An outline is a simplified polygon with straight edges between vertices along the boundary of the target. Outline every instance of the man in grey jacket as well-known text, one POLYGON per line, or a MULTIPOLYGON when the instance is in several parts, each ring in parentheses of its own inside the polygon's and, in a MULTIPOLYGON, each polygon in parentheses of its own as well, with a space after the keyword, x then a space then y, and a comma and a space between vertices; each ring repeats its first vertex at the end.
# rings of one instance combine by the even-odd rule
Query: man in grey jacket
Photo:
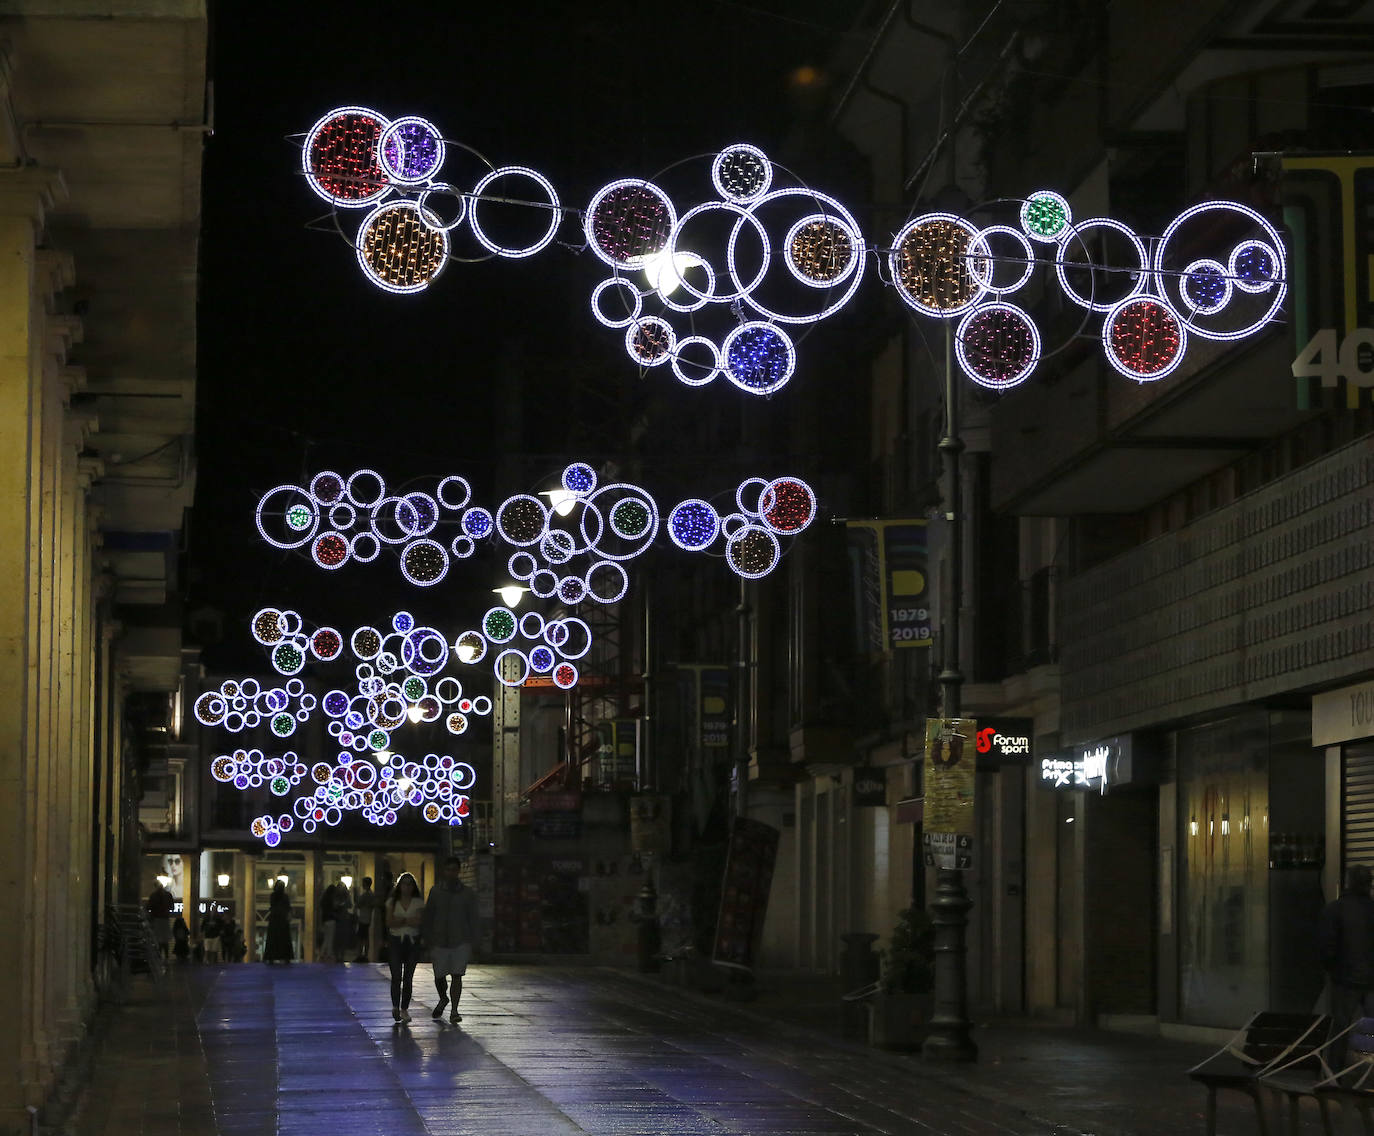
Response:
POLYGON ((440 998, 432 1013, 434 1020, 440 1019, 446 1006, 451 1002, 450 1022, 455 1024, 463 1020, 459 1010, 463 977, 472 952, 472 945, 477 935, 478 921, 476 895, 473 889, 466 887, 460 878, 462 862, 459 856, 450 856, 444 861, 442 881, 431 890, 422 915, 421 936, 429 946, 436 989, 440 998))

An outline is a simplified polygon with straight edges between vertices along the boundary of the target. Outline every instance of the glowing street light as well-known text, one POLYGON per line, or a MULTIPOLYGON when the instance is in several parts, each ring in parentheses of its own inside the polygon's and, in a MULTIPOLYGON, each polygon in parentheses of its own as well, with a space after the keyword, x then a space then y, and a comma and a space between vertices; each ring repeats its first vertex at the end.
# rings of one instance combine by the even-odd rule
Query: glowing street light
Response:
MULTIPOLYGON (((511 609, 518 606, 523 596, 529 589, 523 586, 510 584, 492 590, 500 596, 504 604, 511 609)), ((460 659, 462 656, 462 651, 460 647, 460 659)))
POLYGON ((559 487, 555 489, 541 492, 540 495, 549 498, 550 507, 560 516, 567 516, 573 509, 579 496, 566 488, 559 487))
POLYGON ((683 284, 683 275, 688 269, 703 266, 703 260, 693 253, 682 251, 671 253, 665 248, 644 263, 643 270, 650 286, 666 300, 683 284))
POLYGON ((229 887, 231 880, 230 874, 221 872, 217 875, 216 879, 217 883, 220 888, 225 888, 229 887))

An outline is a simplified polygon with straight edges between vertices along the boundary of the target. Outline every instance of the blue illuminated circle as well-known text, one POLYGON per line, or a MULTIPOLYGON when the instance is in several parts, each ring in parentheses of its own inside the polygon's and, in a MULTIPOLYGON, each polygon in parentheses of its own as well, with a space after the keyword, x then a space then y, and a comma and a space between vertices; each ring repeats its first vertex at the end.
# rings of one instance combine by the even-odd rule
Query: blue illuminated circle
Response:
POLYGON ((400 611, 395 614, 392 621, 392 626, 395 631, 403 634, 407 633, 413 629, 415 625, 414 617, 409 613, 404 611, 400 611))
POLYGON ((1228 275, 1226 266, 1211 258, 1203 258, 1193 262, 1186 267, 1182 276, 1181 296, 1188 307, 1199 314, 1211 314, 1219 311, 1227 305, 1232 295, 1232 282, 1228 275))
POLYGON ((550 648, 541 645, 535 647, 530 651, 528 656, 530 668, 537 673, 546 673, 552 669, 556 661, 554 653, 550 648))
POLYGON ((698 499, 690 499, 677 504, 669 515, 668 524, 669 535, 675 544, 687 551, 701 551, 713 543, 718 535, 720 525, 719 518, 713 507, 706 502, 698 499))
POLYGON ((795 350, 790 339, 777 328, 767 323, 752 321, 735 328, 726 338, 722 346, 723 369, 728 379, 738 387, 749 393, 764 395, 773 393, 787 383, 795 368, 795 350))
POLYGON ((464 533, 475 539, 481 539, 491 534, 494 523, 491 513, 484 508, 477 507, 468 509, 464 512, 461 523, 464 533))
POLYGON ((322 705, 325 713, 331 717, 336 718, 343 716, 347 711, 349 702, 348 695, 340 690, 332 690, 325 695, 322 705))
POLYGON ((597 485, 597 477, 595 471, 588 465, 584 463, 573 463, 564 470, 562 477, 562 483, 565 489, 573 493, 582 494, 590 493, 597 485))
POLYGON ((1271 246, 1258 240, 1247 240, 1238 245, 1230 256, 1231 273, 1236 287, 1245 292, 1260 293, 1271 289, 1279 274, 1277 254, 1271 246))

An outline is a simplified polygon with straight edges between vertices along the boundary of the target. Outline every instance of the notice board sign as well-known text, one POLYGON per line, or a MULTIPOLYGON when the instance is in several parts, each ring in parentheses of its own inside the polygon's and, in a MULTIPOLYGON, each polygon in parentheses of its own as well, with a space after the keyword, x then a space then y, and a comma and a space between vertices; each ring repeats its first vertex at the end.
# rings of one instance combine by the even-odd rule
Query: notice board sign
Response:
POLYGON ((779 840, 779 830, 758 821, 737 817, 733 820, 722 885, 721 899, 712 956, 713 961, 752 970, 765 916, 779 840))
POLYGON ((975 815, 974 808, 977 721, 972 719, 933 719, 927 719, 924 758, 924 825, 923 844, 926 863, 937 868, 971 869, 975 815))

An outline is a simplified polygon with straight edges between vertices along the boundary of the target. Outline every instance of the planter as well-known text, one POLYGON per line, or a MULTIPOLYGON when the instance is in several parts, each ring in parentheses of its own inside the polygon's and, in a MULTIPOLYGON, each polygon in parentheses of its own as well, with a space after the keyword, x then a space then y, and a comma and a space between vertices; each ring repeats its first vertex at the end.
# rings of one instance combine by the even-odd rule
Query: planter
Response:
POLYGON ((933 1012, 933 993, 925 992, 910 994, 900 993, 894 994, 880 990, 869 1003, 869 1043, 876 1047, 894 1050, 910 1050, 919 1048, 926 1035, 929 1020, 933 1012))

